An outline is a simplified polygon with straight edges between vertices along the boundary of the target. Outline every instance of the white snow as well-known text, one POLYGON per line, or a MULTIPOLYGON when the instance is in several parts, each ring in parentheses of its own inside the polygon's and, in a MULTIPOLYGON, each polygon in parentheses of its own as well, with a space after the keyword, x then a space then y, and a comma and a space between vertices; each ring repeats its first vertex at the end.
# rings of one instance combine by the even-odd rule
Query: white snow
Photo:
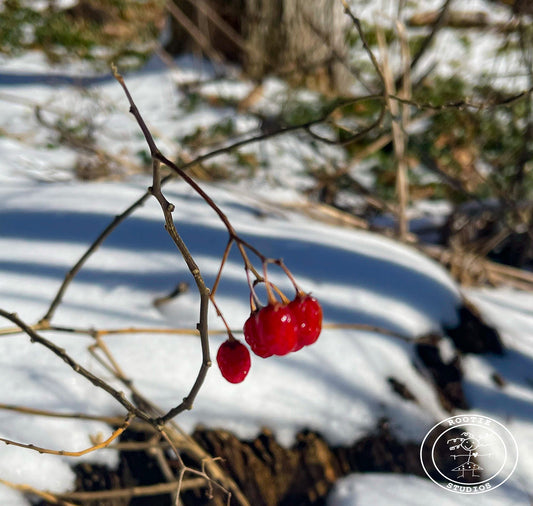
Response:
MULTIPOLYGON (((334 443, 348 443, 368 432, 382 415, 392 418, 395 429, 402 438, 421 438, 434 419, 444 416, 433 391, 424 378, 411 367, 411 347, 396 339, 366 332, 326 329, 316 345, 290 356, 265 360, 254 357, 251 372, 243 385, 228 384, 213 367, 192 411, 180 416, 177 422, 189 432, 199 423, 224 427, 244 437, 251 437, 264 425, 272 428, 281 442, 290 445, 295 431, 308 427, 322 432, 334 443), (386 377, 398 377, 420 398, 420 404, 406 403, 390 390, 386 377)), ((290 213, 258 217, 251 205, 243 205, 238 194, 209 185, 205 188, 226 213, 238 231, 265 254, 283 259, 303 286, 321 300, 328 323, 371 323, 415 336, 454 321, 459 292, 440 267, 411 250, 375 235, 319 225, 290 213)), ((146 177, 130 183, 10 183, 0 188, 2 235, 0 241, 0 305, 9 311, 16 311, 28 323, 42 317, 64 274, 112 217, 143 193, 150 180, 146 177)), ((193 328, 198 318, 198 297, 193 290, 156 309, 151 301, 171 291, 178 282, 192 279, 163 229, 160 211, 152 199, 116 231, 89 261, 65 295, 53 323, 87 328, 160 327, 193 328)), ((55 356, 23 336, 2 337, 6 393, 2 402, 41 408, 112 415, 124 412, 113 400, 76 375, 55 356)), ((166 409, 178 403, 191 386, 201 361, 199 341, 196 337, 135 334, 111 336, 105 340, 126 374, 145 395, 166 409)), ((166 194, 176 206, 175 221, 208 282, 213 283, 227 235, 209 207, 182 183, 172 183, 166 194)), ((21 416, 5 412, 0 420, 0 431, 4 437, 59 449, 81 449, 88 444, 88 435, 107 430, 98 423, 71 423, 68 430, 46 419, 21 416)), ((239 257, 231 254, 216 299, 230 325, 239 331, 249 312, 246 281, 239 257)), ((86 350, 92 339, 46 334, 88 368, 117 385, 86 350)), ((24 467, 16 468, 10 459, 11 476, 44 459, 37 454, 19 449, 24 455, 24 467)), ((71 482, 52 465, 43 466, 41 476, 64 476, 63 487, 68 488, 71 482)), ((272 272, 272 279, 290 295, 292 288, 281 272, 272 272)), ((217 335, 211 338, 212 355, 225 337, 217 335)), ((209 322, 214 329, 223 327, 213 312, 209 322)), ((47 458, 64 469, 66 458, 47 458)), ((101 451, 99 457, 114 455, 109 451, 101 451)))
MULTIPOLYGON (((189 432, 199 423, 231 430, 243 437, 252 437, 264 425, 272 428, 281 442, 290 445, 295 431, 305 428, 319 430, 334 444, 350 443, 373 428, 379 417, 390 417, 394 432, 402 439, 421 440, 433 422, 446 417, 426 379, 412 367, 412 350, 408 343, 369 332, 327 329, 314 346, 283 358, 253 359, 251 373, 240 386, 226 383, 214 366, 209 374, 193 410, 176 419, 189 432), (392 392, 386 379, 392 376, 403 382, 418 397, 418 403, 405 402, 392 392)), ((460 292, 441 267, 412 250, 374 234, 321 225, 286 211, 259 215, 233 191, 206 184, 205 188, 225 212, 238 231, 265 254, 283 258, 301 284, 322 302, 327 323, 371 323, 415 337, 454 322, 460 292)), ((11 183, 1 188, 0 305, 31 323, 43 315, 64 274, 113 216, 141 195, 151 181, 143 176, 126 183, 11 183)), ((87 328, 172 327, 193 328, 198 318, 198 297, 193 289, 161 307, 155 308, 151 301, 171 291, 178 282, 192 279, 163 229, 161 213, 155 201, 150 200, 114 232, 90 260, 68 290, 53 323, 87 328)), ((498 326, 511 350, 506 358, 474 357, 466 358, 466 390, 475 410, 503 421, 523 447, 532 439, 531 399, 522 377, 528 373, 524 328, 533 325, 531 316, 525 317, 527 298, 517 296, 517 310, 508 295, 493 290, 468 293, 498 326), (489 390, 490 374, 496 366, 512 384, 504 391, 489 390), (515 324, 507 330, 510 320, 505 313, 516 314, 515 324), (506 300, 508 309, 494 301, 506 300), (524 361, 523 371, 516 367, 524 361)), ((113 415, 124 413, 115 401, 74 374, 52 354, 23 336, 3 337, 5 384, 4 402, 42 408, 113 415)), ((166 410, 179 402, 191 386, 202 359, 197 337, 153 334, 111 335, 105 340, 120 365, 141 392, 166 410)), ((174 182, 165 193, 176 206, 175 221, 209 284, 213 282, 228 234, 210 208, 183 183, 174 182)), ((4 437, 59 449, 83 449, 90 434, 110 432, 103 424, 70 422, 68 431, 55 422, 6 412, 0 419, 0 431, 4 437)), ((238 332, 249 312, 246 282, 239 256, 231 253, 216 299, 229 323, 238 332)), ((88 368, 117 385, 87 352, 90 338, 46 334, 88 368)), ((41 470, 45 480, 48 471, 68 489, 71 476, 55 470, 54 462, 64 470, 68 459, 56 458, 41 470)), ((533 467, 525 457, 515 473, 516 480, 527 480, 533 467)), ((272 280, 290 295, 290 285, 281 272, 272 271, 272 280)), ((20 448, 24 455, 23 471, 43 457, 20 448)), ((213 311, 209 323, 214 330, 223 327, 213 311)), ((211 336, 212 355, 224 336, 211 336)), ((95 453, 99 459, 113 458, 112 451, 95 453)), ((10 478, 18 470, 10 463, 10 478)))
MULTIPOLYGON (((438 331, 442 324, 454 324, 459 298, 457 289, 439 266, 410 250, 373 234, 325 227, 286 212, 283 216, 254 217, 252 208, 241 205, 238 196, 207 185, 210 195, 220 204, 238 231, 265 254, 283 258, 298 280, 322 302, 328 323, 369 323, 414 336, 431 331, 438 331)), ((233 402, 243 398, 253 420, 242 417, 238 425, 248 436, 257 430, 257 420, 275 413, 280 425, 280 437, 288 444, 295 429, 308 425, 326 433, 333 441, 350 441, 358 427, 367 428, 376 420, 375 406, 392 402, 396 409, 404 410, 382 378, 409 367, 410 347, 391 338, 343 330, 328 331, 316 345, 293 356, 274 360, 255 360, 251 374, 239 389, 239 399, 234 399, 235 388, 222 382, 216 371, 208 377, 204 395, 195 409, 180 420, 189 429, 207 417, 214 424, 232 425, 233 402), (267 397, 277 407, 261 413, 256 406, 256 398, 262 405, 267 397), (370 399, 360 404, 351 398, 364 387, 370 399), (310 370, 314 371, 313 387, 301 385, 310 370), (305 392, 312 396, 317 412, 304 407, 309 399, 305 392), (296 410, 292 398, 303 398, 302 411, 296 410), (342 360, 348 349, 354 351, 351 361, 342 360), (363 373, 359 379, 353 377, 353 370, 363 373), (321 420, 324 412, 330 412, 328 420, 321 420), (280 400, 273 394, 283 389, 280 400)), ((3 300, 21 300, 32 297, 32 304, 16 310, 29 322, 44 312, 63 274, 117 210, 117 204, 136 187, 140 196, 148 182, 146 178, 141 184, 96 183, 83 185, 26 183, 24 190, 6 189, 2 215, 5 223, 2 242, 7 246, 0 255, 0 264, 6 272, 0 289, 3 300)), ((64 326, 73 321, 82 326, 99 327, 142 325, 195 327, 198 299, 193 290, 157 310, 151 304, 153 299, 170 291, 179 281, 192 279, 164 232, 157 205, 150 201, 123 225, 91 259, 67 293, 54 321, 64 326)), ((149 337, 153 357, 139 365, 137 353, 144 353, 146 336, 109 337, 109 345, 143 391, 145 382, 148 395, 167 407, 183 396, 179 389, 162 388, 164 384, 188 385, 200 362, 198 341, 190 337, 149 337), (192 358, 176 368, 180 355, 192 358), (154 371, 164 375, 155 380, 154 371)), ((175 221, 208 282, 214 281, 227 235, 208 206, 180 183, 166 193, 176 206, 175 221)), ((232 253, 216 298, 232 328, 240 329, 249 312, 247 287, 240 259, 232 253)), ((290 283, 280 271, 272 271, 272 279, 291 296, 290 283)), ((415 392, 429 389, 422 377, 412 375, 415 392)), ((212 313, 211 326, 221 328, 221 322, 212 313)), ((221 338, 213 337, 214 350, 221 338)), ((71 337, 68 346, 79 345, 71 337)))
POLYGON ((525 506, 530 504, 530 498, 523 492, 505 484, 489 493, 468 495, 463 495, 445 492, 430 481, 416 476, 407 475, 403 476, 377 473, 369 473, 367 474, 354 474, 337 481, 328 501, 328 506, 426 506, 431 503, 440 506, 476 506, 480 504, 484 506, 525 506))

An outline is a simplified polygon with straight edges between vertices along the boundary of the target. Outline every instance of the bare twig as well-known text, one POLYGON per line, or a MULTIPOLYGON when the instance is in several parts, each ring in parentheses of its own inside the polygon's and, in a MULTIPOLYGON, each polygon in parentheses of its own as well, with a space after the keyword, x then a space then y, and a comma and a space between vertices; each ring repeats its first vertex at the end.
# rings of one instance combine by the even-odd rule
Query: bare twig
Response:
MULTIPOLYGON (((117 489, 100 491, 86 492, 73 492, 61 494, 57 494, 58 499, 62 499, 80 501, 99 501, 123 498, 154 496, 172 493, 180 486, 179 480, 174 481, 152 485, 139 486, 117 489)), ((181 490, 189 490, 206 486, 206 478, 191 478, 193 479, 181 481, 181 490)))
POLYGON ((56 504, 62 506, 79 506, 75 504, 64 499, 59 498, 54 494, 50 492, 40 490, 36 488, 26 484, 18 484, 4 479, 0 479, 0 484, 4 485, 14 490, 16 490, 24 494, 30 494, 38 497, 52 504, 56 504))
MULTIPOLYGON (((163 428, 158 422, 165 412, 141 394, 134 386, 133 381, 125 375, 103 341, 97 336, 96 347, 103 352, 108 363, 104 362, 99 356, 95 354, 98 359, 110 372, 114 376, 130 390, 135 401, 144 410, 154 416, 152 424, 153 430, 157 431, 158 436, 162 436, 174 452, 180 471, 178 481, 184 479, 184 472, 190 472, 194 474, 195 470, 185 466, 180 456, 180 450, 184 451, 198 462, 208 461, 209 476, 204 476, 206 480, 217 480, 221 484, 220 488, 229 495, 230 491, 241 506, 249 506, 249 503, 233 479, 218 466, 215 460, 210 458, 203 448, 179 428, 173 420, 169 420, 163 428)), ((180 497, 176 491, 176 498, 180 497)))
POLYGON ((361 25, 360 19, 357 17, 355 15, 350 8, 346 0, 341 0, 346 13, 352 21, 358 33, 364 48, 368 55, 378 75, 381 82, 383 88, 385 88, 385 77, 383 73, 383 70, 374 54, 369 45, 361 25))
MULTIPOLYGON (((415 68, 422 57, 426 52, 435 38, 437 34, 442 28, 445 24, 448 15, 452 0, 446 0, 440 10, 438 15, 435 20, 432 26, 431 32, 429 34, 424 40, 417 52, 412 59, 410 65, 410 71, 412 72, 415 68)), ((400 77, 400 79, 403 79, 405 72, 400 77)))
MULTIPOLYGON (((377 33, 377 37, 381 53, 385 90, 384 94, 392 119, 392 133, 397 177, 396 178, 396 188, 398 200, 397 212, 398 226, 398 235, 401 241, 405 241, 408 233, 408 224, 406 212, 408 197, 407 164, 405 159, 406 135, 405 126, 408 120, 403 118, 404 113, 408 113, 408 107, 403 107, 400 115, 400 108, 398 102, 390 98, 391 95, 395 95, 396 92, 391 68, 389 63, 388 52, 383 31, 378 28, 377 33)), ((409 94, 405 98, 409 99, 409 94)))
POLYGON ((40 323, 44 325, 48 324, 62 300, 66 289, 91 255, 96 251, 115 228, 147 200, 150 194, 147 192, 124 211, 113 219, 111 223, 107 226, 68 272, 47 311, 45 315, 41 318, 40 323))
POLYGON ((313 31, 326 45, 330 51, 331 57, 340 64, 359 81, 368 93, 373 93, 372 87, 365 79, 362 74, 361 70, 354 66, 354 65, 347 61, 346 55, 340 52, 338 46, 337 48, 331 39, 331 33, 328 33, 328 30, 319 27, 312 18, 303 12, 305 21, 313 31))
POLYGON ((217 63, 222 63, 223 59, 219 53, 215 50, 210 42, 202 32, 187 16, 178 6, 177 4, 171 1, 167 1, 165 4, 167 9, 175 20, 187 31, 211 60, 217 63))
POLYGON ((15 313, 10 313, 0 308, 0 316, 4 317, 16 325, 29 336, 32 342, 40 344, 47 348, 60 358, 78 374, 84 377, 97 387, 103 389, 120 403, 129 413, 133 414, 146 421, 150 422, 152 421, 146 413, 139 409, 128 400, 126 398, 123 392, 118 391, 75 361, 66 351, 42 336, 35 331, 18 317, 15 313))
POLYGON ((220 16, 216 9, 215 9, 205 0, 188 0, 190 4, 195 7, 209 18, 214 25, 223 33, 238 47, 244 52, 251 55, 257 59, 259 58, 272 65, 275 64, 270 57, 266 54, 247 42, 233 27, 220 16))
MULTIPOLYGON (((398 204, 401 210, 403 221, 399 231, 402 238, 407 237, 409 226, 405 209, 408 205, 409 195, 408 166, 406 158, 406 154, 408 142, 408 132, 407 127, 410 121, 410 106, 407 104, 402 104, 400 109, 401 113, 400 121, 401 139, 401 147, 397 153, 398 161, 398 178, 397 182, 398 204)), ((411 99, 410 51, 405 26, 397 20, 396 27, 399 36, 401 51, 401 59, 404 69, 401 93, 402 98, 411 99)))
POLYGON ((47 410, 39 409, 16 405, 0 403, 0 410, 11 411, 29 415, 48 417, 57 418, 86 420, 99 421, 114 425, 121 425, 124 421, 124 417, 111 416, 89 415, 89 414, 73 412, 69 413, 63 412, 58 412, 47 410))
POLYGON ((85 449, 77 451, 54 450, 41 447, 31 444, 20 443, 6 438, 0 438, 0 441, 4 442, 7 445, 11 445, 36 451, 41 454, 48 454, 72 457, 79 457, 100 449, 105 448, 121 435, 128 427, 134 415, 129 414, 123 422, 121 426, 113 432, 109 438, 103 441, 85 449))
POLYGON ((335 140, 329 139, 314 132, 310 125, 306 130, 312 137, 324 143, 332 145, 347 145, 356 141, 362 138, 372 131, 380 126, 383 120, 386 111, 385 107, 381 107, 380 112, 377 118, 369 125, 365 127, 359 131, 354 133, 347 138, 340 140, 335 140))
POLYGON ((222 219, 229 231, 234 233, 233 228, 228 219, 205 192, 190 177, 161 154, 132 97, 122 77, 115 68, 113 68, 114 76, 122 87, 130 104, 130 111, 136 119, 149 147, 153 164, 153 183, 149 191, 158 201, 162 209, 165 220, 165 228, 182 255, 195 281, 200 297, 200 312, 197 327, 200 335, 202 354, 202 362, 196 379, 188 394, 179 405, 173 408, 165 415, 158 419, 158 424, 163 425, 172 418, 185 410, 190 410, 211 365, 208 332, 208 308, 210 292, 203 279, 200 270, 175 227, 172 215, 174 207, 164 196, 161 190, 160 164, 164 163, 173 169, 206 200, 222 219))

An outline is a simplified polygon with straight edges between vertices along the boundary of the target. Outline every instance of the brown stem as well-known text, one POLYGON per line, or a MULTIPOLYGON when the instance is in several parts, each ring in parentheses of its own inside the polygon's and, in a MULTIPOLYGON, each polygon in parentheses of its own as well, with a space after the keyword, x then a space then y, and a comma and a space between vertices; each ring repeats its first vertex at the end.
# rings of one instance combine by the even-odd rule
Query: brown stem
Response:
MULTIPOLYGON (((196 325, 200 335, 202 355, 202 362, 196 379, 190 391, 180 404, 158 419, 156 423, 163 425, 170 419, 184 411, 192 409, 193 403, 203 383, 211 364, 208 333, 208 307, 210 295, 210 290, 205 284, 199 268, 190 253, 186 245, 177 231, 171 214, 174 208, 166 199, 156 184, 152 189, 152 193, 159 202, 163 211, 165 218, 165 227, 184 259, 195 281, 200 297, 200 306, 199 323, 196 325)), ((159 166, 159 160, 154 159, 154 166, 159 166)))
POLYGON ((7 445, 11 445, 36 451, 41 454, 48 454, 72 457, 79 457, 100 449, 105 448, 121 435, 128 427, 134 415, 130 413, 122 423, 120 427, 113 432, 109 438, 102 442, 80 451, 76 451, 54 450, 41 447, 31 444, 20 443, 4 438, 0 438, 0 441, 4 442, 7 445))
POLYGON ((211 295, 210 299, 211 303, 215 309, 217 315, 222 321, 225 327, 230 340, 234 340, 235 339, 233 335, 230 327, 222 313, 220 309, 213 296, 211 295))
POLYGON ((52 318, 63 297, 66 290, 69 285, 81 269, 87 260, 100 246, 116 227, 130 215, 147 200, 150 194, 147 192, 130 206, 123 212, 114 218, 68 272, 46 313, 41 319, 39 323, 44 324, 48 324, 52 318))
POLYGON ((232 237, 230 237, 227 244, 223 254, 220 266, 214 283, 211 289, 211 299, 213 300, 221 278, 223 268, 226 262, 234 240, 232 237))
POLYGON ((130 104, 130 111, 135 118, 142 132, 149 147, 152 158, 153 174, 153 183, 149 191, 159 202, 165 218, 165 228, 180 252, 188 267, 194 279, 200 295, 200 313, 197 328, 200 334, 202 354, 202 362, 196 379, 190 391, 180 404, 158 419, 157 423, 163 425, 171 418, 185 410, 190 410, 211 365, 208 335, 208 307, 210 291, 205 284, 199 268, 193 258, 186 245, 177 231, 173 220, 172 213, 175 207, 164 196, 161 190, 160 164, 163 163, 173 169, 192 187, 201 195, 204 199, 219 215, 230 233, 234 233, 233 228, 226 216, 196 182, 181 169, 164 157, 160 152, 129 91, 122 77, 114 66, 112 73, 123 89, 130 104))
POLYGON ((278 302, 275 296, 274 295, 272 287, 269 281, 268 280, 267 269, 268 261, 264 261, 263 264, 263 277, 267 294, 268 304, 272 305, 277 303, 278 302))
POLYGON ((347 4, 346 0, 342 0, 343 5, 346 13, 352 21, 358 33, 364 48, 368 55, 380 79, 383 88, 385 88, 385 78, 381 67, 369 45, 367 41, 361 25, 360 19, 355 16, 347 4))
POLYGON ((192 479, 180 481, 176 480, 172 482, 162 483, 154 485, 137 486, 119 489, 96 491, 73 492, 61 494, 58 494, 58 497, 64 499, 87 502, 95 504, 101 501, 108 501, 136 497, 140 497, 153 496, 171 493, 179 488, 183 491, 207 486, 205 478, 190 478, 192 479))
POLYGON ((296 280, 292 274, 283 261, 283 260, 279 259, 274 262, 278 265, 278 266, 282 268, 282 269, 289 279, 293 285, 296 291, 296 295, 299 296, 303 296, 306 294, 301 289, 297 283, 296 280))
POLYGON ((104 390, 117 400, 127 411, 146 421, 151 421, 149 416, 143 411, 139 409, 129 401, 126 398, 123 392, 119 392, 110 385, 86 369, 69 356, 66 351, 36 332, 28 325, 24 322, 14 313, 10 313, 0 308, 0 316, 4 317, 16 325, 30 337, 31 342, 40 344, 47 348, 60 358, 76 372, 90 381, 93 385, 104 390))

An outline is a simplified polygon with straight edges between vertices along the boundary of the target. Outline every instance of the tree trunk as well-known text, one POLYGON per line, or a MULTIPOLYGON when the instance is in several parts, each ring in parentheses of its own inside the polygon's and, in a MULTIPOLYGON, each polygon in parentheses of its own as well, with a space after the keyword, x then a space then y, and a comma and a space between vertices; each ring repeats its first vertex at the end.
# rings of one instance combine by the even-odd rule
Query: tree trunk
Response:
POLYGON ((306 86, 327 93, 338 93, 346 90, 350 81, 349 73, 341 61, 346 56, 345 33, 346 20, 341 2, 330 0, 196 0, 172 0, 173 8, 169 8, 172 20, 172 37, 166 48, 174 54, 185 51, 200 51, 216 61, 223 58, 241 63, 246 73, 253 79, 260 80, 267 75, 272 74, 282 77, 295 86, 306 86), (183 16, 193 23, 194 27, 184 20, 183 16))
POLYGON ((252 78, 259 78, 271 72, 285 77, 294 85, 304 85, 325 92, 342 91, 346 89, 349 79, 348 73, 340 60, 346 56, 345 33, 345 16, 340 2, 328 0, 246 0, 247 14, 245 25, 245 33, 249 46, 244 67, 252 78))

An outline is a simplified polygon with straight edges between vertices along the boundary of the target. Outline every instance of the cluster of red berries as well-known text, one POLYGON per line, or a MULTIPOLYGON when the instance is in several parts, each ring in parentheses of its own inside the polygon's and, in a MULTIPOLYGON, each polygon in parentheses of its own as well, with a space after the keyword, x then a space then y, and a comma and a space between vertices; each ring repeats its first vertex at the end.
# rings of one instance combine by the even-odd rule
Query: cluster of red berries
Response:
MULTIPOLYGON (((253 310, 250 316, 244 324, 244 337, 253 352, 260 357, 265 358, 275 355, 281 356, 299 350, 305 346, 312 344, 318 339, 322 326, 322 310, 318 301, 310 295, 299 292, 293 301, 285 303, 273 301, 259 309, 253 310)), ((248 373, 251 365, 250 355, 245 345, 232 336, 220 346, 217 355, 217 362, 221 372, 225 379, 232 383, 241 383, 248 373)))

